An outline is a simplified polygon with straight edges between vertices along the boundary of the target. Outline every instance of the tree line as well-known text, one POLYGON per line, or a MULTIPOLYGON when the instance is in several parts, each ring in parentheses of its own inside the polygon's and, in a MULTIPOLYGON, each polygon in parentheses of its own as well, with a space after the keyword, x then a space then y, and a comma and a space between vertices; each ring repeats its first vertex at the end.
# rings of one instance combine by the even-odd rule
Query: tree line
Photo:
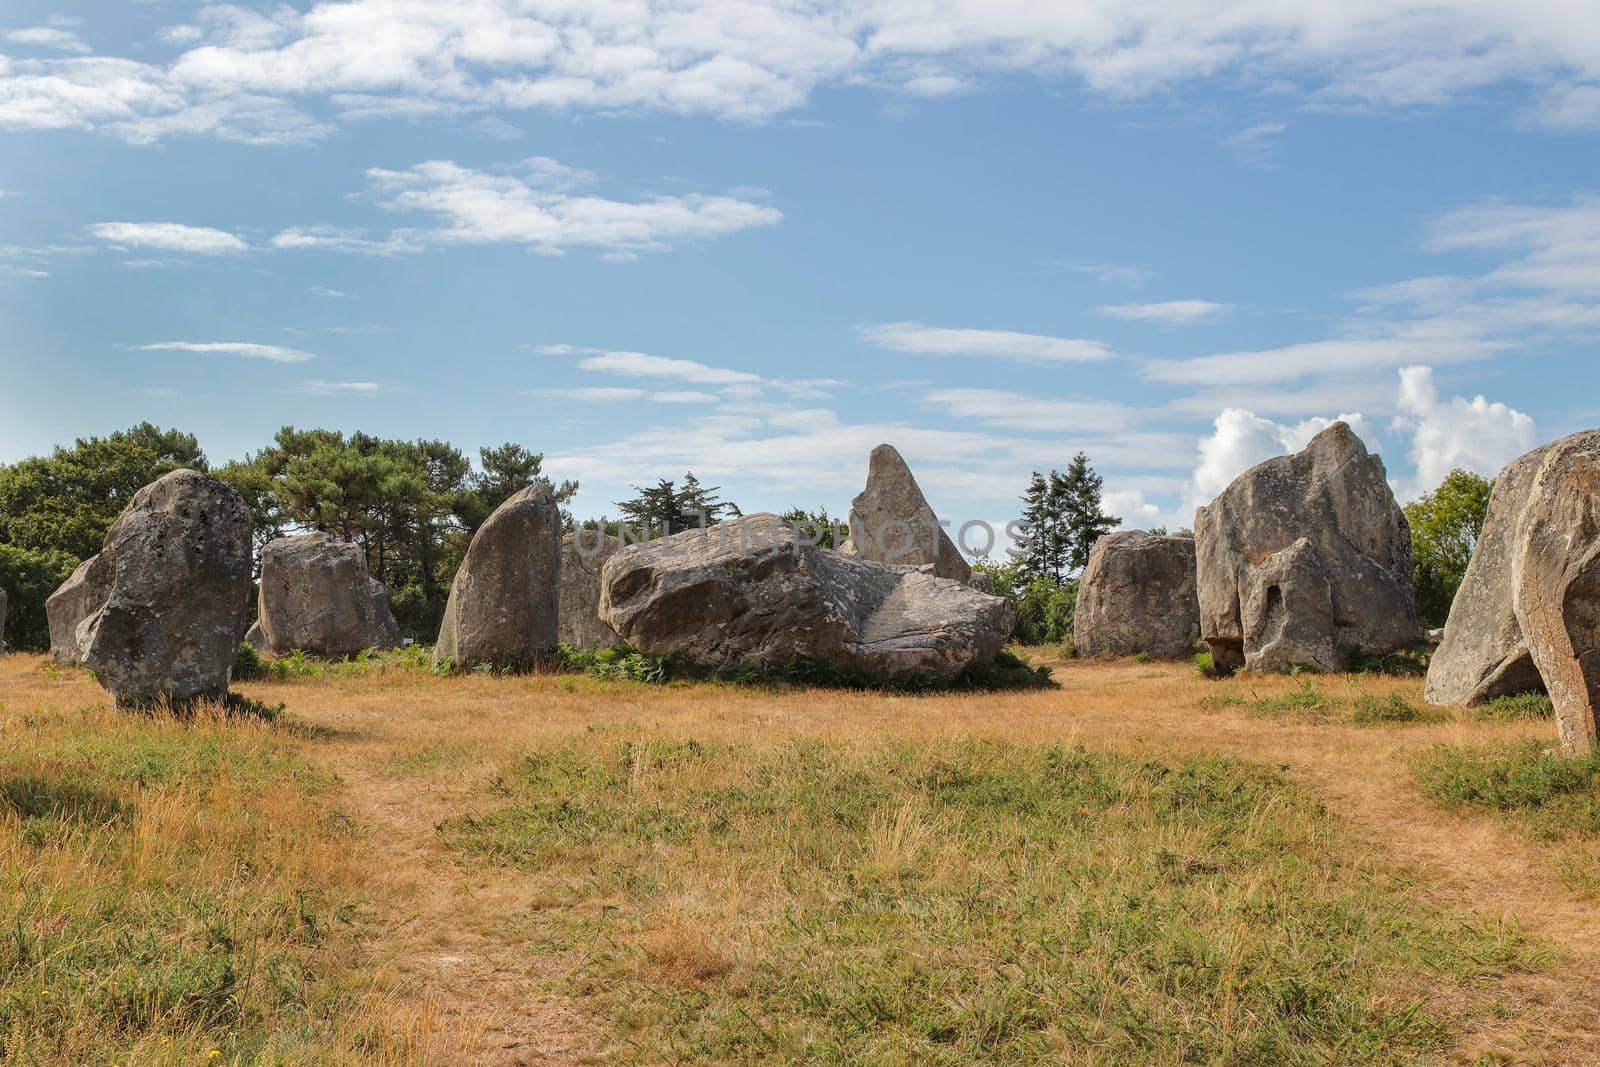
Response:
MULTIPOLYGON (((403 633, 430 641, 439 624, 451 581, 473 533, 503 501, 535 481, 545 480, 563 505, 578 492, 577 482, 548 483, 541 455, 513 442, 479 450, 475 459, 446 441, 406 440, 284 426, 264 449, 213 469, 194 435, 143 424, 102 437, 80 438, 71 446, 0 467, 0 586, 10 595, 6 639, 13 648, 41 651, 49 646, 44 602, 79 563, 100 550, 105 533, 138 489, 178 467, 207 471, 238 489, 251 513, 258 545, 291 532, 322 530, 363 546, 371 574, 385 583, 403 633)), ((1081 451, 1061 471, 1033 472, 1023 496, 1018 541, 1003 560, 980 560, 976 565, 1018 609, 1018 638, 1029 643, 1059 642, 1071 637, 1078 574, 1096 540, 1122 521, 1103 510, 1103 481, 1081 451)), ((1411 527, 1419 617, 1425 627, 1442 626, 1484 523, 1491 483, 1457 469, 1437 489, 1404 508, 1411 527)), ((619 517, 585 521, 615 534, 624 523, 636 531, 681 530, 739 515, 739 507, 689 473, 634 488, 635 496, 616 503, 619 517)), ((821 535, 821 547, 834 549, 849 527, 823 510, 794 508, 783 517, 821 535)))

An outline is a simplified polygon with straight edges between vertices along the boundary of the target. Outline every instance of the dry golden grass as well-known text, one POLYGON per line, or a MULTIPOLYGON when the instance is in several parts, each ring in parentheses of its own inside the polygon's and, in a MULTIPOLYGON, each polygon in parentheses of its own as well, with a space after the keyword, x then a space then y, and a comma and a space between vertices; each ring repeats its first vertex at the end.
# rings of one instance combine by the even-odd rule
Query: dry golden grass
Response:
MULTIPOLYGON (((114 716, 100 690, 79 671, 55 676, 34 656, 0 659, 0 729, 7 775, 94 784, 135 805, 111 863, 67 827, 50 849, 26 842, 16 813, 0 815, 0 852, 9 867, 5 904, 42 931, 61 919, 90 923, 101 895, 130 894, 172 878, 260 923, 252 958, 296 957, 318 991, 307 1000, 257 1005, 238 1062, 591 1062, 621 1054, 603 999, 584 992, 585 948, 553 949, 551 931, 630 904, 623 893, 609 900, 453 846, 438 828, 466 815, 491 816, 508 805, 507 775, 525 756, 591 741, 697 742, 753 752, 813 740, 865 758, 888 742, 939 747, 977 739, 1028 746, 1056 744, 1169 764, 1219 754, 1274 768, 1319 796, 1347 829, 1332 845, 1348 870, 1410 871, 1418 906, 1489 928, 1509 921, 1555 949, 1543 973, 1446 983, 1435 1004, 1456 1023, 1452 1059, 1600 1064, 1600 1007, 1592 994, 1600 974, 1600 908, 1559 873, 1560 857, 1499 820, 1442 810, 1424 800, 1408 771, 1413 754, 1436 743, 1473 743, 1545 736, 1548 723, 1482 723, 1460 715, 1445 723, 1361 726, 1215 705, 1223 693, 1246 702, 1296 689, 1295 679, 1200 680, 1187 665, 1055 662, 1058 691, 937 696, 765 691, 710 685, 653 687, 579 677, 440 678, 415 670, 239 686, 252 699, 287 706, 287 725, 203 722, 190 727, 114 716), (105 770, 126 745, 245 745, 255 776, 195 770, 171 781, 142 786, 105 770), (306 888, 357 917, 313 944, 266 916, 306 888)), ((778 897, 753 873, 728 862, 718 874, 685 881, 683 894, 637 907, 639 963, 629 973, 686 994, 748 982, 764 939, 750 927, 778 897)), ((950 815, 909 794, 871 815, 860 838, 860 876, 891 890, 911 878, 960 878, 972 856, 947 847, 950 815)), ((128 1062, 193 1062, 209 1032, 165 1015, 132 1031, 125 1047, 62 1022, 65 1043, 30 1057, 38 1063, 86 1062, 65 1050, 125 1048, 128 1062), (170 1059, 161 1038, 183 1046, 170 1059)), ((1419 702, 1418 680, 1323 679, 1340 699, 1398 691, 1419 702)), ((558 861, 570 870, 608 860, 599 846, 568 845, 558 861)), ((629 767, 629 787, 647 792, 661 771, 643 760, 629 767)), ((1216 930, 1214 944, 1246 956, 1246 931, 1216 930)), ((87 1002, 76 1009, 80 1026, 104 1028, 105 1014, 87 1002)), ((1068 1036, 1057 1057, 1092 1062, 1068 1036)), ((1177 856, 1205 852, 1176 838, 1177 856)))

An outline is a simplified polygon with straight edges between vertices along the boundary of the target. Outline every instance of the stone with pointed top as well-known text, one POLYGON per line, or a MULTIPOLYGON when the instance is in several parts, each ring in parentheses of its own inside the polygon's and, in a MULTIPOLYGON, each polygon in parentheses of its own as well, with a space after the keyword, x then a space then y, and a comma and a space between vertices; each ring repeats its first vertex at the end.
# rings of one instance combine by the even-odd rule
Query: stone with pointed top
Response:
POLYGON ((964 583, 970 580, 972 570, 943 528, 902 457, 892 445, 879 444, 870 454, 868 478, 864 490, 853 499, 849 519, 850 536, 840 550, 873 561, 906 566, 931 566, 935 575, 964 583))

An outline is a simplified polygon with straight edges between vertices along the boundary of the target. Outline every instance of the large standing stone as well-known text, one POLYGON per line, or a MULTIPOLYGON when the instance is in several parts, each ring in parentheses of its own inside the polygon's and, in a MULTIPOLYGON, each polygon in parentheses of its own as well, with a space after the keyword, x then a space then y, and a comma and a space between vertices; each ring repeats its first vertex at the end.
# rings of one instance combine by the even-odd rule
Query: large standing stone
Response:
POLYGON ((628 644, 646 653, 675 656, 707 668, 741 664, 776 666, 803 659, 821 660, 879 675, 903 677, 925 672, 948 680, 1004 646, 1015 620, 1010 604, 919 568, 889 565, 804 544, 778 515, 757 514, 650 543, 621 548, 603 568, 600 614, 628 644))
POLYGON ((1544 688, 1555 705, 1558 735, 1564 752, 1581 753, 1595 751, 1600 720, 1600 429, 1571 435, 1512 461, 1496 479, 1478 545, 1452 606, 1442 641, 1430 662, 1425 698, 1436 704, 1465 703, 1544 688))
POLYGON ((558 641, 562 518, 551 488, 540 481, 510 497, 476 531, 453 581, 435 650, 435 662, 451 661, 458 669, 486 665, 502 669, 526 669, 554 654, 558 641))
POLYGON ((1273 458, 1241 474, 1213 503, 1196 511, 1197 585, 1202 635, 1221 669, 1281 670, 1298 664, 1330 671, 1345 669, 1350 651, 1384 655, 1419 640, 1414 601, 1409 526, 1387 482, 1382 459, 1370 454, 1350 427, 1340 421, 1318 434, 1299 454, 1273 458))
POLYGON ((370 577, 363 548, 321 531, 269 541, 262 549, 257 621, 267 650, 280 655, 298 649, 321 655, 351 655, 368 648, 387 649, 399 646, 400 636, 383 584, 370 577))
POLYGON ((1080 656, 1144 654, 1161 658, 1189 657, 1199 637, 1199 612, 1196 591, 1195 539, 1152 534, 1140 531, 1123 531, 1099 537, 1079 581, 1075 612, 1074 643, 1080 656))
POLYGON ((849 519, 850 537, 840 550, 877 562, 913 566, 932 566, 934 575, 967 583, 972 570, 944 530, 901 455, 891 444, 880 444, 871 452, 866 487, 853 499, 849 519))
POLYGON ((605 564, 621 545, 620 539, 593 528, 581 528, 563 536, 561 544, 561 572, 559 619, 559 640, 570 648, 580 650, 605 649, 622 642, 617 633, 599 617, 601 593, 601 573, 605 564))
POLYGON ((212 477, 185 469, 170 473, 139 490, 106 535, 101 553, 82 564, 46 604, 56 658, 87 665, 121 705, 143 706, 166 699, 175 705, 226 697, 235 650, 246 620, 251 576, 251 522, 243 500, 235 489, 212 477))

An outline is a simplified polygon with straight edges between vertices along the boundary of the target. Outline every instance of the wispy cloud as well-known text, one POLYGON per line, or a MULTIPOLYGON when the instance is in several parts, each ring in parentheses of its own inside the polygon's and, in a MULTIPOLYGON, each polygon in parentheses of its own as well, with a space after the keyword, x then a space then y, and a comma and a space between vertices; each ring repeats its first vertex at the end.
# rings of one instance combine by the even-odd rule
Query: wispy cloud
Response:
POLYGON ((1078 273, 1088 274, 1103 282, 1119 284, 1131 288, 1138 288, 1148 282, 1154 275, 1152 271, 1135 266, 1111 263, 1101 263, 1081 264, 1062 262, 1061 266, 1078 273))
POLYGON ((352 298, 351 294, 342 291, 334 288, 319 285, 309 287, 309 292, 314 295, 331 299, 347 299, 352 298))
POLYGON ((858 332, 862 339, 876 346, 896 351, 940 357, 982 357, 1022 363, 1074 363, 1110 359, 1114 354, 1110 348, 1098 341, 1001 330, 930 327, 917 322, 906 321, 858 327, 858 332))
POLYGON ((1218 316, 1230 310, 1232 306, 1227 304, 1195 299, 1162 302, 1102 305, 1095 309, 1097 314, 1127 321, 1151 321, 1174 325, 1182 325, 1218 316))
POLYGON ((78 35, 70 30, 57 26, 36 26, 8 31, 0 35, 0 39, 11 44, 44 48, 66 53, 87 54, 92 50, 78 35))
POLYGON ((314 354, 300 350, 276 345, 242 342, 194 342, 172 341, 135 346, 135 350, 148 352, 163 351, 174 351, 204 354, 230 355, 282 363, 299 363, 315 359, 314 354))
POLYGON ((243 253, 249 249, 248 243, 235 235, 219 229, 168 222, 106 222, 89 225, 88 232, 97 239, 117 246, 154 248, 166 251, 208 255, 243 253))
POLYGON ((279 233, 271 242, 278 248, 312 248, 390 255, 440 244, 522 244, 541 254, 561 255, 574 248, 596 249, 608 258, 625 259, 695 241, 778 223, 783 216, 777 209, 730 195, 693 194, 618 200, 579 190, 596 182, 595 176, 546 157, 533 157, 497 173, 477 170, 449 161, 429 161, 404 170, 369 169, 369 195, 378 205, 390 211, 434 216, 442 225, 400 230, 382 239, 370 238, 361 232, 325 226, 289 228, 279 233))
POLYGON ((380 383, 369 381, 332 381, 313 379, 302 381, 299 385, 300 391, 311 395, 327 397, 352 397, 373 396, 381 391, 380 383))

